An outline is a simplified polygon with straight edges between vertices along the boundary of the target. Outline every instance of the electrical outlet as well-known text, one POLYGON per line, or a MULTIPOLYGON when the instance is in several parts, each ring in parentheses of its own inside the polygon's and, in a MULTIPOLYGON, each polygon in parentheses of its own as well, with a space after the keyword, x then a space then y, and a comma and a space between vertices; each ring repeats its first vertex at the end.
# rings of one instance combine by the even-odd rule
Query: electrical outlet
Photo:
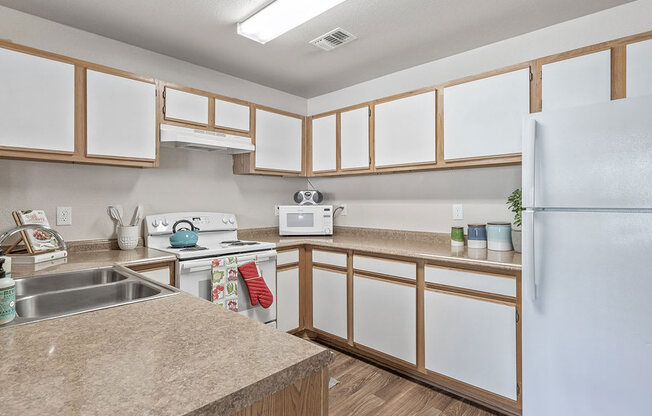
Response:
POLYGON ((347 216, 348 214, 347 204, 341 204, 340 206, 342 207, 340 216, 347 216))
POLYGON ((464 219, 463 210, 463 205, 461 204, 453 204, 453 220, 462 220, 464 219))
POLYGON ((279 216, 279 205, 275 205, 275 216, 279 216))
POLYGON ((56 225, 59 226, 68 225, 72 225, 72 208, 70 207, 57 207, 57 216, 56 225))

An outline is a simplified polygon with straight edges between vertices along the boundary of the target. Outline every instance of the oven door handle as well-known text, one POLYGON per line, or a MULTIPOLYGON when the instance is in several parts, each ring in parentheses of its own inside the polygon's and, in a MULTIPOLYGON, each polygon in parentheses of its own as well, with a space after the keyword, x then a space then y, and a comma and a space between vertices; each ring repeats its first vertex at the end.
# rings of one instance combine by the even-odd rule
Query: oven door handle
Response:
POLYGON ((182 271, 186 271, 191 273, 208 270, 211 270, 212 266, 211 263, 210 263, 206 265, 185 265, 181 262, 181 269, 182 271))
MULTIPOLYGON (((254 255, 237 256, 237 263, 241 265, 246 262, 253 261, 263 262, 273 260, 276 258, 277 252, 273 250, 272 251, 266 252, 260 254, 254 255)), ((188 264, 184 264, 184 262, 180 262, 180 270, 191 273, 196 272, 211 270, 212 268, 212 259, 208 260, 188 264)))

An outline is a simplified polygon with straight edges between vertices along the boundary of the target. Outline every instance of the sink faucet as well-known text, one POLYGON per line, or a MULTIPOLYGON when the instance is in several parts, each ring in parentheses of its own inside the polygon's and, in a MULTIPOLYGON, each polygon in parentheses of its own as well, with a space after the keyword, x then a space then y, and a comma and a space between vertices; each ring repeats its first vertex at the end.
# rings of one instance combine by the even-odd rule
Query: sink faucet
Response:
POLYGON ((59 244, 60 250, 67 250, 67 246, 64 240, 60 234, 56 230, 37 224, 26 224, 11 229, 0 236, 0 247, 4 244, 7 239, 16 234, 22 231, 30 229, 40 229, 45 231, 53 235, 59 244))

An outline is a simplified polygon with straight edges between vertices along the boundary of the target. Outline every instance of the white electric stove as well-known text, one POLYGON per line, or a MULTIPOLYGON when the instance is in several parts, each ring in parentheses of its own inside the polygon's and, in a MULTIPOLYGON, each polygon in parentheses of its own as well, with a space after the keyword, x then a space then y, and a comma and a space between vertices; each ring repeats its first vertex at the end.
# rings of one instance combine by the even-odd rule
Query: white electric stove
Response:
MULTIPOLYGON (((182 212, 152 215, 146 217, 146 227, 145 246, 177 255, 176 284, 180 290, 211 301, 211 269, 213 260, 222 257, 237 257, 238 265, 253 261, 257 262, 263 274, 263 278, 274 297, 274 303, 268 308, 263 308, 259 305, 251 306, 247 288, 239 275, 238 302, 239 313, 254 319, 274 326, 276 319, 276 252, 274 243, 238 240, 237 220, 234 214, 207 212, 182 212), (198 230, 198 241, 195 246, 178 248, 171 247, 169 239, 173 232, 173 227, 176 222, 183 220, 190 221, 198 230)), ((178 227, 187 229, 189 225, 181 223, 178 227)))

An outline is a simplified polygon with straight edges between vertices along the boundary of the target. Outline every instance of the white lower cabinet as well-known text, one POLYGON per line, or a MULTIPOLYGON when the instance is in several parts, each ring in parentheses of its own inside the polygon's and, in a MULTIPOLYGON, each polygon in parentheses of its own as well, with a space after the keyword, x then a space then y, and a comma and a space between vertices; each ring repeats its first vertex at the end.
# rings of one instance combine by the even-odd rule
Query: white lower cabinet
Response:
POLYGON ((170 285, 170 269, 167 267, 158 269, 141 272, 137 272, 140 274, 148 278, 161 283, 168 285, 170 285))
POLYGON ((287 270, 277 271, 277 280, 276 284, 277 294, 276 304, 277 308, 277 328, 282 331, 288 331, 293 330, 299 327, 299 268, 295 267, 287 270))
POLYGON ((337 336, 347 340, 347 278, 346 273, 322 269, 313 267, 312 271, 313 303, 313 327, 324 332, 337 336))
POLYGON ((415 286, 374 279, 355 275, 354 280, 353 326, 354 336, 354 342, 416 365, 416 290, 415 286))
POLYGON ((429 370, 466 383, 513 400, 517 399, 516 319, 516 308, 512 306, 496 302, 436 291, 426 290, 424 296, 425 330, 425 367, 429 370))

